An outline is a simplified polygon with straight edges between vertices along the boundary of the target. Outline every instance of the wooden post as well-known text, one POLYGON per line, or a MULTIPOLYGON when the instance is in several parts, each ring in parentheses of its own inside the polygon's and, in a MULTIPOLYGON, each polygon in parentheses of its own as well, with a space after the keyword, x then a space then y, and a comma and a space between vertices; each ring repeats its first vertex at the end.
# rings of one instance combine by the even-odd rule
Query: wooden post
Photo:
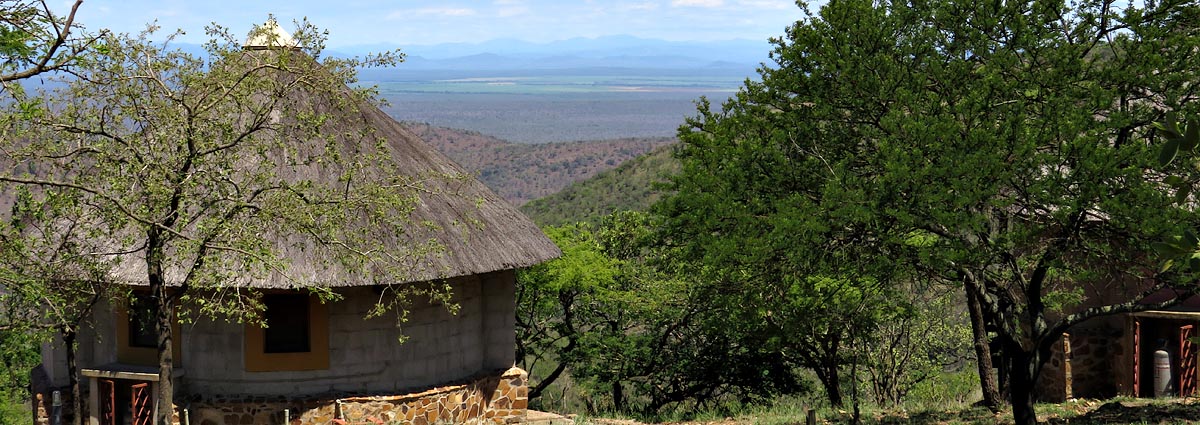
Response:
POLYGON ((806 417, 806 425, 816 425, 817 416, 816 415, 816 411, 813 409, 808 409, 806 417))
POLYGON ((1071 355, 1070 334, 1064 333, 1062 337, 1063 351, 1063 360, 1064 386, 1064 400, 1069 400, 1073 399, 1073 379, 1071 363, 1072 353, 1071 355))

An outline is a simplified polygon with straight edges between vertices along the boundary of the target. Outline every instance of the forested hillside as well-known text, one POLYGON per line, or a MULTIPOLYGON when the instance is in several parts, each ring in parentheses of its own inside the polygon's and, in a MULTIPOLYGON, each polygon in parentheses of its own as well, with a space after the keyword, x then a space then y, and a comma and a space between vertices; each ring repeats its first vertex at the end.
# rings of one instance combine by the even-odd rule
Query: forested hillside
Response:
POLYGON ((537 144, 523 144, 510 142, 476 132, 439 127, 421 123, 407 123, 408 127, 420 137, 472 173, 500 196, 518 207, 531 200, 556 193, 574 182, 586 179, 654 149, 672 143, 673 138, 628 138, 611 140, 537 144))
POLYGON ((673 144, 658 148, 650 153, 622 163, 615 169, 604 171, 591 178, 576 182, 554 194, 533 200, 521 206, 521 210, 541 226, 555 226, 583 221, 596 225, 605 217, 617 211, 631 210, 644 211, 660 198, 661 192, 657 186, 669 175, 679 171, 679 161, 671 156, 673 144))

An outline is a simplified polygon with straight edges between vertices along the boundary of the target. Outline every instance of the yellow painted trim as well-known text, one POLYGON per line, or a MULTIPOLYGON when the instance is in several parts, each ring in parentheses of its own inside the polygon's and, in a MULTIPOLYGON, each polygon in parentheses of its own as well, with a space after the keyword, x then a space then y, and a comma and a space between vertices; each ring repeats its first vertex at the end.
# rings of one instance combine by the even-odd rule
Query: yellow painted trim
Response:
POLYGON ((262 327, 254 324, 247 323, 244 328, 244 349, 245 371, 251 372, 322 370, 329 369, 329 320, 328 307, 319 300, 317 296, 309 295, 309 334, 310 352, 304 353, 264 353, 264 332, 262 327))
MULTIPOLYGON (((150 347, 135 347, 130 345, 128 305, 121 304, 114 307, 114 321, 116 329, 117 353, 117 359, 119 363, 134 365, 158 366, 158 353, 156 348, 150 347)), ((172 312, 174 317, 172 324, 172 341, 173 365, 177 367, 182 366, 181 333, 177 315, 172 312)))

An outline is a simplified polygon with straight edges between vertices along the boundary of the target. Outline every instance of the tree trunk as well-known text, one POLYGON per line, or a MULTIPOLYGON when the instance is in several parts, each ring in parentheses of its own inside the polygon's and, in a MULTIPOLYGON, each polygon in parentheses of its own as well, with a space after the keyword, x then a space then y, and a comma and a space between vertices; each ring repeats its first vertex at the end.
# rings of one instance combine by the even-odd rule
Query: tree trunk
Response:
POLYGON ((1003 359, 998 366, 998 381, 1000 400, 1011 400, 1011 391, 1010 378, 1012 367, 1012 361, 1008 359, 1004 353, 1003 347, 1001 348, 997 358, 1003 359))
POLYGON ((1034 404, 1036 378, 1039 362, 1037 354, 1025 351, 1013 346, 1016 344, 1006 344, 1005 349, 1006 353, 1012 361, 1009 379, 1012 396, 1011 400, 1013 417, 1016 425, 1037 425, 1037 419, 1034 404))
POLYGON ((157 290, 151 289, 154 295, 156 307, 156 331, 158 335, 158 352, 159 372, 157 414, 156 423, 163 425, 171 425, 173 421, 174 408, 173 399, 173 383, 171 377, 173 373, 173 345, 171 304, 165 293, 165 285, 160 281, 157 290))
POLYGON ((565 370, 567 366, 567 363, 561 361, 552 372, 547 375, 536 385, 529 390, 528 397, 529 400, 533 400, 539 398, 545 389, 559 377, 565 370))
POLYGON ((168 296, 162 268, 164 257, 162 242, 159 237, 159 230, 153 227, 148 231, 147 254, 146 258, 148 278, 155 316, 155 329, 157 334, 159 375, 157 397, 157 405, 155 423, 159 425, 172 425, 174 412, 172 375, 173 367, 172 303, 168 296))
POLYGON ((973 282, 966 278, 965 292, 973 336, 973 343, 977 361, 977 366, 983 398, 982 402, 993 414, 1001 411, 1002 401, 996 380, 996 375, 992 375, 993 366, 986 327, 984 312, 973 282))
POLYGON ((825 359, 824 363, 821 367, 817 374, 827 394, 828 399, 833 407, 840 407, 844 406, 844 402, 843 395, 840 388, 840 379, 838 369, 838 365, 836 359, 825 359))
POLYGON ((78 368, 76 356, 76 344, 77 334, 74 330, 66 329, 61 330, 62 340, 64 344, 67 368, 68 382, 71 392, 72 419, 70 423, 76 425, 82 425, 83 409, 80 385, 78 374, 78 368))
POLYGON ((624 405, 624 398, 623 389, 622 385, 620 381, 613 381, 612 384, 612 396, 614 408, 617 412, 622 412, 626 411, 624 405))
MULTIPOLYGON (((858 354, 852 354, 851 371, 851 388, 852 392, 851 394, 853 409, 852 421, 853 425, 859 425, 862 423, 861 416, 858 380, 858 354)), ((859 348, 853 343, 857 339, 851 339, 852 343, 852 350, 859 348)))

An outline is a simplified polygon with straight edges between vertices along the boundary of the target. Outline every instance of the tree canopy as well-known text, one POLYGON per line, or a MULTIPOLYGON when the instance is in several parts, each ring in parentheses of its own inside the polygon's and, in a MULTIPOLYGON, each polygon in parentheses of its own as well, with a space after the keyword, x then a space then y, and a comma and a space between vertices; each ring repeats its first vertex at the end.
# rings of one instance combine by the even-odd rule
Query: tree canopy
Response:
POLYGON ((793 393, 805 389, 793 370, 784 366, 782 355, 766 345, 767 338, 730 320, 728 307, 712 303, 712 287, 694 286, 686 270, 658 264, 664 255, 656 245, 657 217, 642 212, 624 211, 607 215, 597 227, 584 222, 545 229, 564 251, 562 257, 521 272, 518 278, 518 357, 530 371, 549 363, 549 371, 531 388, 530 398, 544 397, 551 383, 568 373, 580 387, 590 412, 612 410, 653 416, 674 411, 692 412, 718 408, 729 402, 760 401, 777 394, 793 393))
MULTIPOLYGON (((846 282, 837 296, 886 290, 915 276, 958 285, 981 301, 990 325, 996 328, 1012 386, 1014 415, 1020 424, 1034 424, 1032 388, 1053 343, 1068 327, 1099 315, 1159 307, 1138 301, 1161 288, 1191 294, 1177 273, 1161 273, 1151 244, 1198 218, 1190 211, 1173 207, 1156 162, 1157 150, 1146 142, 1152 123, 1167 111, 1194 111, 1200 58, 1200 9, 1194 2, 1168 1, 1118 7, 1111 2, 1014 1, 997 2, 833 0, 790 28, 785 38, 776 39, 771 65, 717 111, 708 104, 681 130, 683 171, 673 182, 677 193, 661 204, 674 244, 711 267, 705 278, 735 287, 742 303, 770 318, 771 299, 786 300, 799 288, 817 289, 813 278, 846 282)), ((844 304, 830 300, 824 305, 836 316, 844 304)))
POLYGON ((74 18, 84 0, 74 0, 66 17, 56 15, 46 0, 13 0, 0 3, 0 59, 0 83, 8 87, 7 83, 35 76, 47 72, 68 69, 77 62, 96 37, 82 32, 74 18))

